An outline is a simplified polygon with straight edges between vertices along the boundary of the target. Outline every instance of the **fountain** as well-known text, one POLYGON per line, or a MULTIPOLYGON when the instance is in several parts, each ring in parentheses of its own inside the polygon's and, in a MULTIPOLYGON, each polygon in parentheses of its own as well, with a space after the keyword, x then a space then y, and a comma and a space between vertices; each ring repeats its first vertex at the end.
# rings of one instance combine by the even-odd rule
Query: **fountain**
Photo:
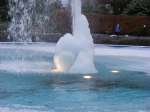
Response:
POLYGON ((8 30, 9 34, 8 39, 15 41, 21 42, 19 41, 25 41, 30 42, 31 40, 32 23, 33 7, 35 7, 35 0, 26 0, 28 1, 20 0, 9 0, 9 5, 10 9, 9 13, 12 19, 11 22, 10 26, 8 30))
MULTIPOLYGON (((70 73, 96 73, 97 71, 95 67, 94 60, 94 45, 92 37, 90 31, 88 22, 86 17, 82 14, 81 9, 81 0, 73 0, 71 1, 72 13, 72 24, 73 34, 69 34, 69 33, 63 36, 59 41, 56 46, 56 50, 54 58, 54 65, 55 70, 52 71, 58 71, 70 73)), ((56 3, 57 0, 9 0, 10 10, 10 15, 12 19, 10 26, 8 30, 9 34, 8 38, 13 41, 18 42, 32 42, 33 38, 33 37, 37 30, 38 34, 45 34, 49 32, 46 32, 52 30, 49 28, 53 28, 56 26, 49 23, 56 23, 54 22, 49 22, 52 21, 50 14, 51 16, 51 9, 52 3, 56 3)), ((62 0, 63 4, 66 5, 69 0, 62 0)))
POLYGON ((52 19, 53 13, 53 9, 55 5, 52 4, 57 2, 55 1, 57 0, 9 0, 9 5, 10 9, 9 14, 11 18, 11 22, 8 29, 9 34, 8 39, 15 42, 32 42, 32 38, 34 37, 38 37, 37 34, 41 34, 43 35, 47 33, 53 32, 53 31, 55 28, 55 21, 53 17, 52 19), (52 26, 54 27, 51 27, 52 26))
POLYGON ((55 72, 74 73, 79 73, 83 74, 92 73, 96 73, 97 71, 95 67, 94 60, 94 45, 92 37, 90 32, 89 25, 89 24, 86 17, 82 14, 81 9, 81 0, 73 0, 71 1, 72 13, 72 24, 73 34, 65 34, 58 42, 56 46, 56 49, 54 57, 54 66, 55 66, 53 70, 55 72))
MULTIPOLYGON (((0 43, 0 112, 107 112, 150 112, 150 47, 140 46, 96 45, 95 48, 96 61, 97 71, 94 62, 94 43, 90 31, 88 22, 85 16, 81 12, 81 0, 70 0, 72 8, 72 34, 69 33, 63 36, 56 45, 48 43, 29 43, 24 44, 8 43, 0 43), (50 71, 50 66, 54 66, 53 72, 62 72, 60 73, 54 73, 50 71), (54 50, 56 46, 55 55, 54 50)), ((30 29, 32 30, 35 21, 37 24, 45 31, 49 22, 45 27, 45 24, 48 20, 47 15, 53 12, 49 12, 49 4, 47 4, 53 0, 8 0, 11 2, 11 12, 13 19, 10 28, 12 32, 10 30, 10 37, 12 36, 13 41, 31 41, 32 35, 30 29), (41 13, 35 13, 35 6, 38 10, 42 7, 41 13), (43 12, 43 6, 45 7, 43 12)), ((68 6, 64 0, 64 6, 68 6)))

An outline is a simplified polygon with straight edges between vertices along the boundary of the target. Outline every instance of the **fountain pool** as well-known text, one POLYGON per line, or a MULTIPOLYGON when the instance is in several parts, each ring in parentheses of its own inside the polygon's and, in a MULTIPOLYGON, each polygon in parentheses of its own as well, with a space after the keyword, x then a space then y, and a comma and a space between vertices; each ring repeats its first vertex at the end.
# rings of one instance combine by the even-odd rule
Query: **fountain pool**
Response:
POLYGON ((0 112, 149 112, 150 110, 150 62, 150 48, 148 47, 119 46, 97 45, 95 47, 95 61, 98 72, 97 74, 71 74, 53 73, 49 70, 52 63, 54 52, 55 44, 37 43, 0 43, 0 112))

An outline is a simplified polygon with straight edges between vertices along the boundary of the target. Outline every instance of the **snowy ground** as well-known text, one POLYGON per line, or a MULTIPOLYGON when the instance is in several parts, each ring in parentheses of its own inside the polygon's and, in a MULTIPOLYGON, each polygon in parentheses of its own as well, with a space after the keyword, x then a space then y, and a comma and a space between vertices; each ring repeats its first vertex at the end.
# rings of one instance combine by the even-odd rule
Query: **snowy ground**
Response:
MULTIPOLYGON (((135 46, 119 45, 110 45, 100 44, 96 44, 95 47, 95 55, 105 55, 122 56, 126 56, 143 57, 150 58, 150 45, 149 47, 145 46, 135 46)), ((4 49, 8 48, 9 49, 22 49, 38 51, 49 52, 54 53, 55 51, 55 44, 53 43, 38 43, 38 42, 34 44, 30 43, 0 43, 0 49, 4 49)))
MULTIPOLYGON (((128 64, 123 64, 120 66, 119 67, 120 69, 131 70, 136 70, 141 72, 142 71, 150 73, 150 47, 140 46, 128 46, 120 45, 122 46, 114 45, 106 45, 100 44, 102 45, 95 45, 95 56, 101 57, 108 56, 112 56, 119 57, 121 61, 128 62, 128 64)), ((1 57, 6 57, 6 55, 10 56, 10 58, 12 54, 6 53, 8 54, 2 54, 1 50, 6 51, 3 49, 16 51, 16 53, 20 53, 17 51, 23 51, 24 54, 20 54, 23 55, 27 55, 27 56, 31 58, 33 57, 37 57, 37 55, 43 55, 41 54, 48 55, 55 52, 55 44, 49 43, 7 43, 0 43, 0 53, 1 57), (30 54, 25 54, 24 51, 29 51, 32 53, 30 54)), ((16 60, 10 61, 3 61, 1 58, 0 60, 0 70, 6 70, 18 72, 31 72, 49 73, 49 70, 52 63, 49 63, 49 61, 42 61, 44 60, 35 61, 25 60, 25 59, 20 61, 16 60)))

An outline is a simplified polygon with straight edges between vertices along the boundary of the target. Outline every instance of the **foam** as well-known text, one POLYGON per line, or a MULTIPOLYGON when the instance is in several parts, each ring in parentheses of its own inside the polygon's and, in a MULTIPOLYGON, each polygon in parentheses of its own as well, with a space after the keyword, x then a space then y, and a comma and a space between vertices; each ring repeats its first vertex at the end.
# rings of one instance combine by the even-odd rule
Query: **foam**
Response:
POLYGON ((42 73, 42 74, 46 73, 50 73, 50 66, 51 66, 49 62, 44 62, 40 61, 42 62, 27 61, 2 61, 0 64, 0 70, 3 71, 11 72, 20 73, 42 73))
POLYGON ((17 50, 29 50, 34 51, 45 52, 49 52, 54 53, 55 49, 55 44, 49 43, 50 44, 40 42, 36 43, 31 43, 17 42, 14 42, 10 43, 0 43, 0 49, 4 49, 17 50))
POLYGON ((83 112, 87 111, 94 112, 99 112, 103 111, 110 112, 120 112, 120 109, 123 112, 128 112, 126 111, 131 112, 149 112, 149 110, 135 109, 135 110, 132 108, 130 106, 125 108, 125 107, 121 105, 122 108, 121 109, 119 108, 115 109, 117 108, 113 107, 113 106, 108 108, 107 106, 103 105, 103 107, 98 107, 98 105, 92 106, 86 105, 88 106, 83 106, 81 105, 77 107, 58 107, 58 109, 47 109, 46 107, 42 106, 29 106, 17 105, 15 106, 8 106, 0 107, 0 112, 66 112, 66 111, 68 112, 73 111, 71 112, 76 112, 78 111, 83 112))
POLYGON ((42 106, 28 106, 18 105, 14 105, 12 106, 0 106, 0 112, 55 112, 53 110, 49 110, 42 106))
MULTIPOLYGON (((106 55, 113 56, 124 56, 141 57, 150 58, 150 47, 140 46, 130 46, 122 47, 121 45, 117 47, 116 47, 112 45, 111 46, 109 45, 97 44, 99 45, 95 45, 95 49, 94 49, 96 57, 97 56, 102 56, 106 55)), ((28 44, 22 43, 17 43, 13 42, 15 43, 0 43, 0 49, 4 49, 17 50, 29 50, 33 51, 42 52, 55 53, 55 50, 56 44, 52 43, 40 43, 42 42, 28 44), (20 45, 17 45, 18 44, 20 45)))

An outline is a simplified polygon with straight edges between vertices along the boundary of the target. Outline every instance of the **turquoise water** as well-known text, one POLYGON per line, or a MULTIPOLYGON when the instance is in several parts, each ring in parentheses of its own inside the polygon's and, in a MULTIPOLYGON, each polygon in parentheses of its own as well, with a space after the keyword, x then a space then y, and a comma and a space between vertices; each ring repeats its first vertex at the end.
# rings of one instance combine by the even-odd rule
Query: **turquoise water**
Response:
POLYGON ((26 47, 26 45, 0 45, 0 64, 0 112, 150 112, 150 74, 147 67, 150 59, 149 58, 137 57, 109 56, 96 56, 95 60, 97 69, 99 70, 99 74, 59 74, 51 73, 49 66, 53 63, 51 62, 53 54, 48 50, 42 50, 45 49, 53 49, 48 45, 28 45, 31 47, 26 47), (86 79, 82 78, 86 75, 91 76, 91 79, 86 79), (34 49, 38 47, 38 51, 34 49))

